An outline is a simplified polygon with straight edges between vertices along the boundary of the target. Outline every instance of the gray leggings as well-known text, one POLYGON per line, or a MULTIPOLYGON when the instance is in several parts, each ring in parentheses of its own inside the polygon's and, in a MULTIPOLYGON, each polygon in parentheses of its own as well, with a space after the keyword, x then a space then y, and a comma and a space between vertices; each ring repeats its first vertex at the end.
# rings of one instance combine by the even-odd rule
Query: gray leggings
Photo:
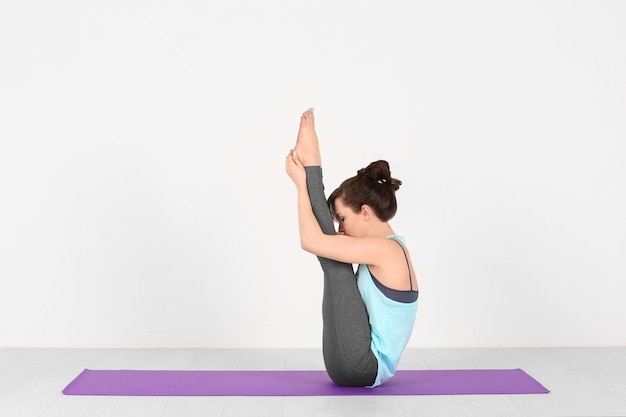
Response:
MULTIPOLYGON (((326 370, 330 377, 339 386, 370 386, 375 382, 378 366, 377 360, 370 348, 371 334, 367 312, 358 289, 352 264, 344 263, 325 258, 318 257, 324 274, 324 286, 322 310, 323 320, 323 353, 326 370)), ((332 217, 325 197, 321 167, 317 166, 305 167, 309 196, 315 216, 325 234, 336 234, 332 217)))

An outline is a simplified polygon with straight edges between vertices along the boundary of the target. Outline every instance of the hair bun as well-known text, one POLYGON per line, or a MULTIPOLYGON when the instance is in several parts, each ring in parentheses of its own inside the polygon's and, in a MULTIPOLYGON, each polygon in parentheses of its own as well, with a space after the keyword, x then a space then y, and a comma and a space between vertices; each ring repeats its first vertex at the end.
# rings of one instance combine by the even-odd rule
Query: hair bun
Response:
POLYGON ((388 162, 384 160, 380 160, 371 163, 365 168, 360 169, 357 174, 366 178, 370 181, 380 184, 386 185, 387 184, 393 187, 394 191, 399 189, 399 188, 402 183, 401 181, 391 177, 390 168, 388 162))

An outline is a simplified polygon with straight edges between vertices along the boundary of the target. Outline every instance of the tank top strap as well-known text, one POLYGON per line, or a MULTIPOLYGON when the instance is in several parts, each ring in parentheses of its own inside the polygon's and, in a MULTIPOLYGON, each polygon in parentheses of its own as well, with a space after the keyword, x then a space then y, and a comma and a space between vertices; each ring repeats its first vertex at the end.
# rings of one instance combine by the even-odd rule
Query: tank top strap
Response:
POLYGON ((414 291, 412 287, 412 277, 411 270, 408 258, 404 245, 405 244, 404 239, 400 236, 393 234, 392 235, 388 235, 387 238, 392 240, 396 242, 401 248, 404 254, 409 274, 410 287, 410 291, 414 291))

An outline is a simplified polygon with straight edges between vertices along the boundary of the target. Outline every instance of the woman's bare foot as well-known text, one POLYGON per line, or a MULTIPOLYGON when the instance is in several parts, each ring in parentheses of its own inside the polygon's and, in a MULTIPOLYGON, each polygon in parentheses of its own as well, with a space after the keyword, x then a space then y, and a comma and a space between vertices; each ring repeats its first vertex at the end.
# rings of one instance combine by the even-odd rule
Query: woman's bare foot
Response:
POLYGON ((318 138, 315 130, 313 109, 309 109, 303 113, 301 117, 299 130, 295 147, 295 150, 301 161, 304 166, 321 166, 321 156, 319 146, 318 138))

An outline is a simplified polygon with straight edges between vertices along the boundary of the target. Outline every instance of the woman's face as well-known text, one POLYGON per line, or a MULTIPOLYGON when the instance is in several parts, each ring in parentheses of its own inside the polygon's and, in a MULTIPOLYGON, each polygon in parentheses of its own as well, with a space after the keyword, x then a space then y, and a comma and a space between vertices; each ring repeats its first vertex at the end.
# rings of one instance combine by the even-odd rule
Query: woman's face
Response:
POLYGON ((338 233, 356 237, 363 235, 363 230, 364 224, 361 212, 355 212, 349 207, 343 204, 341 197, 334 200, 334 207, 335 219, 338 223, 338 233))

